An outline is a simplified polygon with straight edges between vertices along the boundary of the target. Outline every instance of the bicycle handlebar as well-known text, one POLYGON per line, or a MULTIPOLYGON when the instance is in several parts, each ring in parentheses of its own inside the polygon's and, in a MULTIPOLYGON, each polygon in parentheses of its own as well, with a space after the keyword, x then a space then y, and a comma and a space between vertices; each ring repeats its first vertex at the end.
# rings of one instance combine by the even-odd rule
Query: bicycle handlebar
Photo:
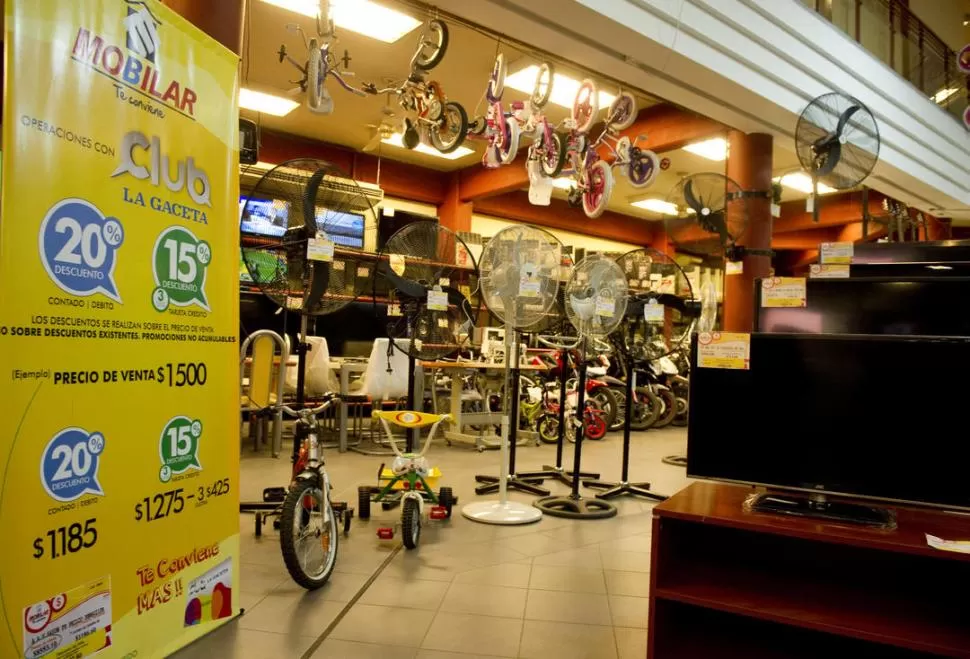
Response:
POLYGON ((315 416, 341 400, 336 394, 327 392, 323 403, 317 407, 313 408, 304 408, 296 410, 286 405, 282 405, 281 409, 289 415, 295 417, 299 417, 305 415, 310 415, 315 416))

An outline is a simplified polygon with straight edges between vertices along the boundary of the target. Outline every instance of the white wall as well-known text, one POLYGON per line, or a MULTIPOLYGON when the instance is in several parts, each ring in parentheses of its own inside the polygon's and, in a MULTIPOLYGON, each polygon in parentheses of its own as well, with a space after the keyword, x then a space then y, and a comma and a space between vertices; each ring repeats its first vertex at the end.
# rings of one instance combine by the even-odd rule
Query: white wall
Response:
MULTIPOLYGON (((541 227, 553 235, 565 245, 570 245, 574 247, 581 247, 587 250, 624 253, 640 247, 636 245, 592 237, 571 232, 541 227)), ((471 231, 486 237, 491 237, 500 230, 510 225, 519 223, 503 219, 489 216, 472 214, 471 231)))

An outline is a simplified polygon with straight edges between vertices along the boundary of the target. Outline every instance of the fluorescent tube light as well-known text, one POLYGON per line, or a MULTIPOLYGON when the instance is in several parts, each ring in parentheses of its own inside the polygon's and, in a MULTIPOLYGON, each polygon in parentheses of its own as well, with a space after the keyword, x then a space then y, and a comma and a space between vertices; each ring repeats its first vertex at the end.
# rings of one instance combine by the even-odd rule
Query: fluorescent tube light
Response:
MULTIPOLYGON (((443 153, 434 148, 423 143, 420 143, 412 150, 420 153, 449 160, 456 160, 475 152, 471 149, 465 146, 461 146, 449 153, 443 153)), ((403 135, 400 133, 395 133, 390 136, 382 140, 382 143, 402 148, 405 148, 403 142, 403 135)))
POLYGON ((242 108, 275 116, 285 116, 299 106, 299 103, 291 99, 264 93, 241 87, 239 95, 239 105, 242 108))
POLYGON ((948 100, 952 96, 960 91, 960 88, 945 88, 938 92, 930 98, 934 103, 941 104, 948 100))
MULTIPOLYGON (((393 43, 419 26, 421 22, 411 16, 384 6, 370 0, 331 0, 332 18, 336 27, 359 33, 365 36, 389 43, 393 43)), ((314 19, 319 13, 319 0, 263 0, 265 2, 314 19)))
POLYGON ((648 198, 633 202, 632 203, 633 206, 661 214, 675 216, 679 215, 678 208, 675 204, 658 198, 648 198))
MULTIPOLYGON (((566 108, 572 108, 575 98, 580 86, 581 81, 556 71, 554 75, 550 102, 566 108)), ((506 76, 505 86, 528 94, 532 93, 539 68, 538 64, 532 64, 512 74, 506 76)), ((600 109, 607 109, 616 97, 610 93, 600 90, 598 94, 599 105, 600 109)))
MULTIPOLYGON (((780 182, 783 186, 808 194, 812 194, 813 190, 812 181, 810 176, 803 172, 794 172, 781 177, 776 177, 771 180, 776 183, 780 182)), ((827 194, 835 192, 837 190, 818 181, 817 188, 819 194, 827 194)))
POLYGON ((713 161, 724 161, 727 156, 727 143, 725 139, 721 138, 714 138, 704 141, 688 145, 683 148, 684 150, 713 161))

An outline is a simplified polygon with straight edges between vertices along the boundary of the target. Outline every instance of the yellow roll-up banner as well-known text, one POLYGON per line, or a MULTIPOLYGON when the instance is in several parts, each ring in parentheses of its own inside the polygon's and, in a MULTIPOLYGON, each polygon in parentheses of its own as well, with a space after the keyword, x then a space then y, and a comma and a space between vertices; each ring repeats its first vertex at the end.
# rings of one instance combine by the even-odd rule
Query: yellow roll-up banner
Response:
POLYGON ((227 621, 239 611, 238 518, 239 453, 237 228, 238 172, 237 57, 156 0, 6 0, 0 259, 0 490, 0 657, 162 657, 227 621))

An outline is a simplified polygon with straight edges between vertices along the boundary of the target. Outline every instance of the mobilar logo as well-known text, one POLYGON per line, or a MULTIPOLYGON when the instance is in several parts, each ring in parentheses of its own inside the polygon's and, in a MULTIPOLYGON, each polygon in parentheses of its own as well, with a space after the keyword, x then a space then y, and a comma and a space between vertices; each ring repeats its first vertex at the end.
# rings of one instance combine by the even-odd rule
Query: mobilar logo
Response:
POLYGON ((145 0, 125 0, 128 12, 123 21, 127 32, 126 49, 111 43, 104 36, 93 33, 83 26, 78 29, 71 55, 72 59, 97 71, 136 93, 152 98, 194 120, 194 110, 198 97, 195 91, 176 80, 165 81, 157 67, 159 46, 158 28, 161 24, 150 12, 145 0))

